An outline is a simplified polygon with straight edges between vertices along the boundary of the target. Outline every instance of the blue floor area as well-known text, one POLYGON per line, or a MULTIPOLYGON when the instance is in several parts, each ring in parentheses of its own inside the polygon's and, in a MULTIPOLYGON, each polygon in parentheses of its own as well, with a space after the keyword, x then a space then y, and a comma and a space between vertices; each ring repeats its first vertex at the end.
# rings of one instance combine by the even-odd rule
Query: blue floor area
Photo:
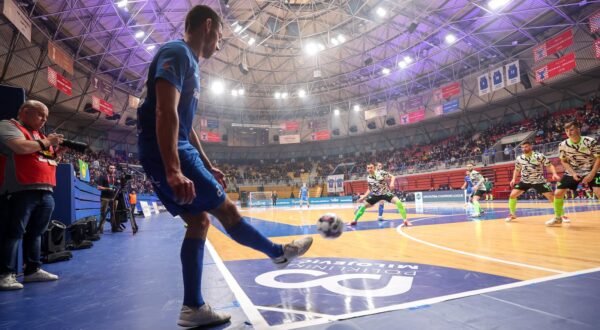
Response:
MULTIPOLYGON (((44 265, 45 269, 61 276, 57 282, 25 284, 24 290, 0 293, 0 329, 179 329, 176 323, 183 300, 183 288, 179 255, 181 241, 184 234, 183 222, 165 213, 146 219, 137 218, 140 230, 134 237, 128 229, 125 233, 111 234, 108 229, 100 241, 94 242, 94 247, 87 250, 73 251, 74 257, 70 261, 44 265)), ((205 300, 216 309, 232 313, 232 323, 217 328, 248 329, 246 317, 210 256, 206 252, 202 288, 205 300)))
POLYGON ((376 324, 376 329, 443 329, 447 330, 480 329, 521 329, 525 330, 536 329, 553 330, 600 329, 600 271, 536 284, 444 302, 428 306, 379 314, 341 321, 331 324, 309 327, 309 329, 347 330, 372 328, 376 324))

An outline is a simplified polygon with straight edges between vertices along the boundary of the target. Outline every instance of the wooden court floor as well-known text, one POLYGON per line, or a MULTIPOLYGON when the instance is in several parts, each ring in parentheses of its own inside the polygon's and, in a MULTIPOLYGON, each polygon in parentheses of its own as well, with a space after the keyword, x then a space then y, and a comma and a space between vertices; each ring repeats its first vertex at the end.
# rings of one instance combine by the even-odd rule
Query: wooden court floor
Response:
POLYGON ((312 235, 315 239, 313 246, 304 257, 284 271, 272 271, 262 254, 238 245, 219 230, 210 229, 209 239, 219 256, 250 300, 270 325, 293 322, 288 316, 297 312, 303 315, 302 322, 315 317, 346 317, 368 315, 369 311, 392 310, 415 302, 444 297, 466 296, 470 293, 540 280, 554 276, 563 276, 600 267, 600 204, 596 201, 565 201, 565 211, 572 223, 547 227, 543 223, 552 217, 552 205, 546 201, 532 202, 518 202, 517 219, 508 223, 503 220, 508 214, 507 201, 482 201, 482 206, 486 211, 482 218, 469 218, 462 203, 426 204, 423 209, 415 209, 413 204, 407 202, 408 216, 413 225, 409 227, 400 226, 402 222, 393 205, 386 205, 383 221, 377 221, 377 207, 366 210, 355 229, 347 226, 343 236, 334 240, 325 240, 317 234, 314 226, 320 215, 329 212, 338 213, 347 223, 353 219, 354 205, 328 205, 308 209, 295 207, 256 209, 245 209, 241 212, 256 227, 276 242, 284 243, 304 235, 312 235), (277 310, 287 315, 288 319, 272 316, 277 310), (405 280, 404 289, 400 288, 401 280, 405 280), (277 295, 273 300, 266 296, 277 295), (385 290, 398 294, 386 294, 385 290), (330 280, 338 282, 332 286, 330 280))

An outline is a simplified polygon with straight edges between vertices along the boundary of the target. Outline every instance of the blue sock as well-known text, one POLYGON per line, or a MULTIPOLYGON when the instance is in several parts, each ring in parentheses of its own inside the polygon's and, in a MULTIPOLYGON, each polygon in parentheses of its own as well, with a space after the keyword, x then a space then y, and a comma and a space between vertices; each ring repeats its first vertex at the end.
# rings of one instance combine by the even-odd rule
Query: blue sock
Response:
POLYGON ((382 217, 384 210, 384 206, 383 204, 379 204, 378 214, 380 218, 381 217, 382 217))
POLYGON ((279 244, 274 243, 258 231, 252 226, 246 222, 244 218, 240 219, 240 223, 227 230, 227 232, 233 240, 240 244, 262 252, 271 258, 279 257, 283 255, 283 246, 279 244))
POLYGON ((203 305, 204 301, 201 294, 201 283, 203 263, 203 259, 205 240, 201 239, 188 238, 184 238, 181 249, 180 258, 181 258, 184 289, 184 296, 183 305, 191 307, 199 307, 203 305))

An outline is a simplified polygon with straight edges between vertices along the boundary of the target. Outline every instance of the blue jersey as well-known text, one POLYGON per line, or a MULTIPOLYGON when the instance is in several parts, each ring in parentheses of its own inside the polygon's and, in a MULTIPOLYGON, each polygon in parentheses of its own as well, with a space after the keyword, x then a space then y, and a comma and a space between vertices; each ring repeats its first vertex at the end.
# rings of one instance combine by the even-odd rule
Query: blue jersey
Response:
POLYGON ((165 43, 158 51, 150 65, 146 84, 147 90, 147 96, 143 103, 138 109, 138 131, 141 141, 146 142, 144 147, 155 147, 157 150, 148 150, 148 152, 158 152, 158 146, 156 139, 156 99, 155 84, 157 79, 165 79, 179 91, 180 99, 177 108, 179 123, 178 145, 182 146, 189 142, 189 137, 195 112, 197 108, 200 91, 199 71, 198 60, 188 45, 181 39, 165 43))
POLYGON ((171 215, 194 214, 214 209, 223 203, 226 197, 224 190, 205 166, 197 150, 189 141, 194 115, 197 109, 200 89, 198 60, 188 45, 182 40, 175 40, 167 43, 161 47, 150 64, 146 85, 147 89, 147 96, 142 105, 138 108, 139 158, 144 169, 153 184, 157 195, 171 215), (157 142, 156 127, 156 94, 155 87, 157 79, 164 79, 179 91, 180 97, 177 109, 179 120, 177 143, 181 172, 194 183, 196 197, 191 204, 180 204, 168 183, 157 142))
POLYGON ((301 187, 300 189, 300 193, 301 197, 306 197, 308 194, 308 188, 304 187, 301 187))
POLYGON ((466 189, 468 194, 472 192, 472 188, 473 186, 472 181, 470 175, 466 175, 464 180, 467 184, 466 189))

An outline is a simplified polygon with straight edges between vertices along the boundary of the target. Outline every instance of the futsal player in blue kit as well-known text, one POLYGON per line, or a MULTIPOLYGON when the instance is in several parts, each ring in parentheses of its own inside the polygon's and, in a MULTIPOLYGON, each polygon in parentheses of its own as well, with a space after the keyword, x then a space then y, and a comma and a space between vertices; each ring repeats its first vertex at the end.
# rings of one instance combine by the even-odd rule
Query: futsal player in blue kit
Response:
POLYGON ((262 252, 272 259, 278 268, 283 268, 292 260, 304 254, 312 245, 312 237, 305 237, 284 245, 273 243, 243 219, 236 207, 227 197, 224 190, 225 185, 223 173, 212 165, 202 149, 200 141, 192 125, 200 94, 199 59, 209 59, 218 48, 223 24, 217 13, 207 6, 197 5, 190 10, 185 19, 184 39, 165 43, 157 52, 150 65, 146 85, 148 93, 144 102, 138 109, 139 157, 144 170, 153 183, 156 193, 168 211, 174 216, 178 215, 188 224, 180 255, 182 265, 184 296, 178 326, 192 327, 221 324, 229 321, 231 315, 215 311, 202 299, 201 284, 205 240, 210 225, 208 214, 215 216, 221 223, 231 238, 240 244, 262 252))
POLYGON ((473 192, 472 190, 473 186, 471 178, 468 171, 467 170, 463 185, 461 188, 462 190, 466 190, 466 194, 465 207, 468 208, 471 206, 471 196, 473 192))
POLYGON ((301 208, 303 205, 305 201, 308 209, 310 207, 309 196, 309 191, 306 185, 306 183, 303 183, 302 187, 300 189, 300 196, 299 207, 301 208))

